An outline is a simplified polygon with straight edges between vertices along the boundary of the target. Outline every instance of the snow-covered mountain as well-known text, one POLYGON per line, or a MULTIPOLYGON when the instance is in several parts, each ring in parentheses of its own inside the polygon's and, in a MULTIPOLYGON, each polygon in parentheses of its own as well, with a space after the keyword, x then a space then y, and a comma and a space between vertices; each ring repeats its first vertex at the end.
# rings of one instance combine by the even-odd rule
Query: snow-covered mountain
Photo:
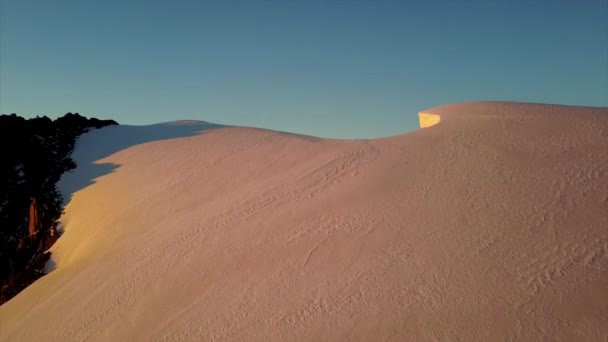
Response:
POLYGON ((449 105, 424 111, 421 116, 422 129, 403 135, 373 140, 330 140, 251 128, 218 126, 202 122, 183 122, 140 127, 110 126, 82 135, 72 156, 78 166, 58 183, 68 204, 61 220, 65 232, 52 248, 53 270, 0 308, 0 341, 212 341, 461 340, 465 341, 532 340, 600 341, 608 334, 608 109, 496 102, 449 105))

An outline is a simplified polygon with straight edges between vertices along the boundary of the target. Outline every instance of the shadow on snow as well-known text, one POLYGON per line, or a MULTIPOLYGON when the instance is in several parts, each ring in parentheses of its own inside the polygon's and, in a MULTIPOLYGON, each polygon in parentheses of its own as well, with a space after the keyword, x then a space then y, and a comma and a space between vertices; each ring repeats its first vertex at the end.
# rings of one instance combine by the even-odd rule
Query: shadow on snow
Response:
POLYGON ((63 197, 63 206, 67 205, 76 192, 94 183, 95 179, 113 172, 121 165, 110 163, 98 163, 98 161, 130 147, 150 142, 192 136, 197 135, 212 129, 222 128, 227 126, 211 124, 200 121, 178 121, 174 122, 143 126, 136 126, 116 125, 94 130, 84 134, 77 140, 76 146, 71 156, 76 163, 77 168, 62 175, 61 179, 57 185, 63 197))

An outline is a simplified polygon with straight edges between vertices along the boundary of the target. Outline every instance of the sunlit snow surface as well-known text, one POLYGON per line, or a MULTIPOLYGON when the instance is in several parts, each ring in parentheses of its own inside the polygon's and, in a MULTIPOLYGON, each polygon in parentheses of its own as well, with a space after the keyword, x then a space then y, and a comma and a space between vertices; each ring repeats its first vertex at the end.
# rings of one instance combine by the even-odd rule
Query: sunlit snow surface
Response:
POLYGON ((250 128, 216 126, 200 122, 185 122, 138 127, 118 126, 92 131, 80 139, 73 155, 79 167, 61 180, 60 187, 68 203, 62 221, 65 233, 52 248, 52 271, 0 308, 0 341, 212 341, 461 340, 466 341, 537 340, 601 341, 608 333, 608 109, 489 102, 452 105, 423 111, 441 119, 432 126, 403 135, 374 140, 329 140, 250 128))

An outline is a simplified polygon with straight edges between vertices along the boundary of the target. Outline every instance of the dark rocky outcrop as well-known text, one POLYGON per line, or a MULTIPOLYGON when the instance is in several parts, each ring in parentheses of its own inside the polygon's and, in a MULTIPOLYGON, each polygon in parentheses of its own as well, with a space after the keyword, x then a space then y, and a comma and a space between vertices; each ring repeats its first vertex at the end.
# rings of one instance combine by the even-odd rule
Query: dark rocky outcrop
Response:
POLYGON ((111 120, 88 119, 78 114, 69 113, 53 121, 45 116, 27 120, 14 114, 0 116, 0 304, 5 302, 42 275, 42 269, 49 255, 46 251, 57 238, 56 222, 62 212, 62 198, 55 186, 62 174, 76 166, 70 156, 78 136, 88 130, 114 124, 111 120))

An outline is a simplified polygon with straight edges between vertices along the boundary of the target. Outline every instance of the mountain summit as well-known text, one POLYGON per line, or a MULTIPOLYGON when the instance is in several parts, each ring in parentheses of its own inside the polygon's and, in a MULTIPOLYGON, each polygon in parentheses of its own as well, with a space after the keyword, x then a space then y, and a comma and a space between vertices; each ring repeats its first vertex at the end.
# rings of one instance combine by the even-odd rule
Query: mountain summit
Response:
POLYGON ((250 128, 201 125, 112 126, 87 133, 79 138, 73 157, 79 167, 62 177, 59 187, 68 202, 61 220, 65 232, 51 249, 54 269, 0 308, 0 340, 48 341, 215 340, 476 340, 602 340, 608 333, 608 295, 608 109, 497 102, 448 105, 424 111, 437 121, 425 128, 406 134, 374 140, 330 140, 250 128))

